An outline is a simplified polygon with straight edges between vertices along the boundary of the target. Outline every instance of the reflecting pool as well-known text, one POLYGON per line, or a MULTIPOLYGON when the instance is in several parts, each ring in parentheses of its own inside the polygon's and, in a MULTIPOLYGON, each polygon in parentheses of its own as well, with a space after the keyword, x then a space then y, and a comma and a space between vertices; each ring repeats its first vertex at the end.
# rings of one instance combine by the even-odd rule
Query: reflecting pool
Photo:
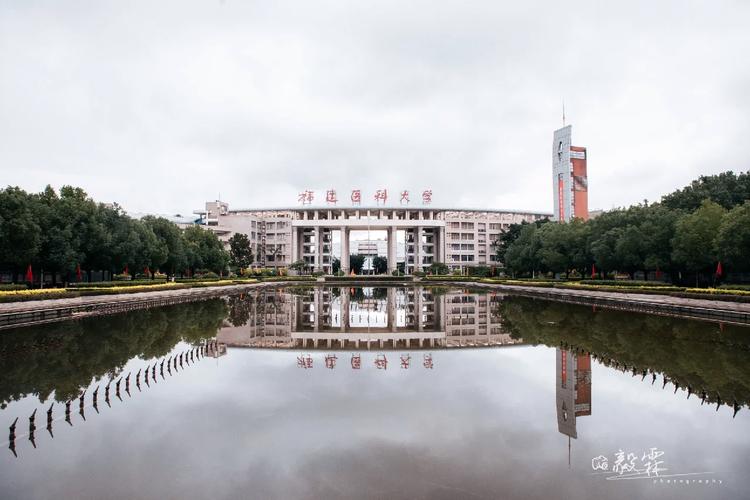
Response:
POLYGON ((299 288, 269 288, 212 300, 1 332, 0 337, 0 422, 8 434, 0 460, 0 498, 747 498, 750 485, 746 472, 750 458, 750 327, 612 311, 455 288, 299 288))

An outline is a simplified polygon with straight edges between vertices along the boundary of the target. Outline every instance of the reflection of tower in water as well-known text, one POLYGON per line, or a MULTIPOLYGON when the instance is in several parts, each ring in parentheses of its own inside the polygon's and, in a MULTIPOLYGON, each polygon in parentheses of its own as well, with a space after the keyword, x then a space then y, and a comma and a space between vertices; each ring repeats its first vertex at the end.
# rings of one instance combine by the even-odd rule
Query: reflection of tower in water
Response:
POLYGON ((576 417, 591 415, 591 359, 590 354, 579 354, 573 351, 556 348, 556 409, 559 432, 569 437, 569 454, 568 458, 570 463, 570 438, 577 438, 576 417))

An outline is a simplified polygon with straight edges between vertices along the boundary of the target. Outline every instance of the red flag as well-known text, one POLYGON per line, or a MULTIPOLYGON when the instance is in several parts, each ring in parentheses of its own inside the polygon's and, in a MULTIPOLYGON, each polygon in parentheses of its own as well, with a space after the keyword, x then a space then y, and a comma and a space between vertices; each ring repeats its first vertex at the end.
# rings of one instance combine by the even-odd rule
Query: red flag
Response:
POLYGON ((144 270, 144 274, 148 277, 150 276, 150 270, 149 266, 146 266, 144 270))
POLYGON ((659 268, 657 266, 656 273, 655 272, 657 281, 658 280, 660 279, 662 274, 659 268))
POLYGON ((76 268, 76 274, 77 280, 79 283, 82 279, 82 274, 80 266, 80 264, 78 264, 76 268))
POLYGON ((33 283, 33 275, 32 268, 31 264, 29 264, 27 269, 26 276, 26 281, 32 283, 33 283))
POLYGON ((592 264, 591 278, 594 279, 596 278, 596 271, 595 264, 592 264))
POLYGON ((128 265, 126 264, 123 271, 123 274, 127 275, 128 273, 129 275, 128 265))
POLYGON ((723 272, 722 265, 720 261, 719 260, 716 270, 716 276, 722 276, 723 272))

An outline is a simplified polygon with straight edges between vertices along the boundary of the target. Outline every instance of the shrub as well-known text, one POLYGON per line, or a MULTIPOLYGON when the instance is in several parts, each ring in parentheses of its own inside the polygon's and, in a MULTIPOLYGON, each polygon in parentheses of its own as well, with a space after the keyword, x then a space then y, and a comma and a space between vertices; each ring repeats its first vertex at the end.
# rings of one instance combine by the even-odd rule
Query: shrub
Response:
POLYGON ((659 281, 626 280, 611 280, 585 279, 580 281, 581 284, 594 285, 609 285, 622 287, 623 286, 647 286, 651 287, 660 286, 672 286, 671 284, 659 281))
POLYGON ((116 281, 90 282, 70 283, 67 288, 101 288, 118 287, 141 286, 154 286, 164 284, 164 280, 152 280, 147 280, 116 281))
POLYGON ((469 276, 485 277, 489 277, 491 273, 490 268, 486 266, 472 266, 467 268, 469 276))
POLYGON ((28 289, 28 285, 26 284, 0 284, 0 291, 9 291, 26 290, 28 289))
POLYGON ((393 275, 391 276, 401 277, 405 275, 405 273, 399 270, 394 270, 391 274, 393 275))
POLYGON ((426 275, 426 273, 422 271, 415 271, 411 274, 414 276, 419 277, 425 277, 426 275))
POLYGON ((118 281, 127 281, 132 280, 132 276, 130 274, 126 274, 122 273, 124 274, 116 274, 113 276, 113 280, 118 281))
POLYGON ((737 290, 750 291, 750 285, 728 284, 723 284, 725 285, 721 285, 717 288, 721 289, 732 290, 737 290))
POLYGON ((212 271, 208 270, 199 270, 199 271, 195 273, 194 277, 198 279, 198 280, 215 279, 219 280, 219 275, 212 271))
POLYGON ((16 290, 0 291, 0 303, 5 302, 15 302, 35 300, 41 300, 63 298, 79 296, 77 293, 69 293, 66 289, 50 288, 51 289, 16 290))

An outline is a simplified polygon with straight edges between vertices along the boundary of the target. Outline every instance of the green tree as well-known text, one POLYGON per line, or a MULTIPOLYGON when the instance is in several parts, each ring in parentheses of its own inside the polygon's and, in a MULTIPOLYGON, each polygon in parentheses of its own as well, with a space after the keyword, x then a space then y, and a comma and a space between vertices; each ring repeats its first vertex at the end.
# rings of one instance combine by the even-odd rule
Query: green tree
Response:
POLYGON ((725 214, 722 218, 715 242, 719 259, 731 270, 741 272, 750 271, 750 199, 725 214))
POLYGON ((518 237, 508 248, 505 255, 506 265, 514 274, 519 273, 529 273, 534 274, 542 268, 541 260, 539 256, 539 251, 541 247, 541 241, 538 232, 540 231, 535 224, 525 224, 521 229, 518 237))
POLYGON ((675 234, 672 243, 673 250, 672 257, 675 262, 687 271, 697 273, 710 272, 716 264, 717 258, 714 240, 721 224, 725 211, 721 206, 711 200, 704 200, 700 207, 692 213, 684 215, 677 220, 675 234))
POLYGON ((41 247, 42 236, 40 227, 35 216, 32 197, 18 187, 9 187, 0 191, 0 265, 13 269, 15 273, 23 273, 27 265, 36 261, 41 247))
POLYGON ((354 271, 356 275, 357 274, 361 274, 364 263, 365 257, 364 255, 356 254, 350 254, 350 270, 354 271))
POLYGON ((699 208, 704 200, 708 199, 713 201, 726 209, 730 209, 743 203, 750 198, 750 171, 736 175, 732 170, 715 175, 707 176, 701 176, 686 187, 664 196, 662 200, 662 205, 673 210, 682 210, 691 212, 699 208))
POLYGON ((167 257, 163 264, 165 270, 169 275, 173 275, 178 271, 183 270, 187 265, 187 260, 182 235, 182 231, 172 222, 162 217, 145 216, 142 220, 147 226, 149 226, 158 239, 166 246, 167 253, 167 257))
POLYGON ((439 262, 434 262, 429 266, 428 271, 429 273, 435 275, 447 275, 449 272, 449 268, 445 263, 439 262))
POLYGON ((388 265, 386 257, 379 256, 375 256, 372 260, 372 265, 374 270, 376 274, 383 274, 387 272, 388 265))
POLYGON ((215 234, 211 231, 198 226, 191 226, 185 230, 183 234, 187 257, 189 267, 194 271, 200 269, 207 269, 217 273, 223 272, 225 269, 229 260, 229 254, 225 251, 221 242, 215 234))
POLYGON ((229 239, 230 251, 230 263, 235 267, 239 269, 245 268, 251 265, 253 261, 253 256, 250 242, 248 237, 246 234, 236 233, 229 239))
MULTIPOLYGON (((515 223, 510 225, 507 230, 503 231, 498 238, 493 244, 496 250, 497 260, 501 265, 506 265, 506 254, 509 247, 520 235, 521 230, 524 226, 530 224, 524 220, 522 223, 518 224, 515 223)), ((533 224, 538 228, 551 221, 545 218, 534 222, 533 224)))

